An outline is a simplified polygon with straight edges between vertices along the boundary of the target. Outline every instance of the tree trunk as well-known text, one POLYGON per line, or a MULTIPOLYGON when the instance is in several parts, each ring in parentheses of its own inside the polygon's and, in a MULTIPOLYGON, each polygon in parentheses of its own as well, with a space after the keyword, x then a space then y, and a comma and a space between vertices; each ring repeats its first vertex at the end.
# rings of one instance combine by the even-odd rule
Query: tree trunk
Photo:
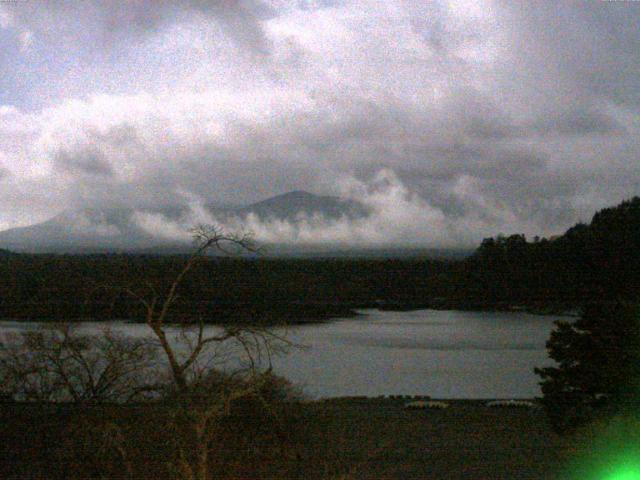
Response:
POLYGON ((207 422, 206 417, 203 419, 199 419, 195 425, 196 435, 196 454, 195 477, 198 480, 209 480, 208 444, 207 437, 207 422))
POLYGON ((188 387, 183 368, 182 369, 176 358, 172 348, 168 341, 164 332, 161 327, 150 325, 153 331, 160 342, 161 346, 167 357, 176 385, 180 391, 185 392, 188 387))

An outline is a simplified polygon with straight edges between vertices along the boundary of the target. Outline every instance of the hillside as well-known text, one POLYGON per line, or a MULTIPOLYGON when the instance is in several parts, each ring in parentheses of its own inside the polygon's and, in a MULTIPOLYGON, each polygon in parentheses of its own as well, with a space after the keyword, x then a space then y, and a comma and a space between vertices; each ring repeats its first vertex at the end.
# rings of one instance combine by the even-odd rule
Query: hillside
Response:
POLYGON ((368 215, 367 209, 357 202, 328 196, 319 196, 306 192, 296 191, 273 197, 257 203, 235 208, 223 208, 210 204, 205 207, 203 213, 208 219, 196 219, 188 204, 165 207, 85 209, 65 212, 39 224, 7 230, 0 232, 0 247, 22 252, 43 253, 83 253, 122 252, 141 253, 148 252, 167 253, 186 252, 191 247, 186 234, 184 241, 166 236, 157 225, 173 225, 185 232, 199 221, 208 220, 218 223, 242 223, 250 214, 263 221, 277 220, 295 223, 308 216, 320 216, 327 219, 354 218, 368 215))
POLYGON ((561 236, 552 240, 544 239, 529 241, 522 235, 503 236, 485 239, 475 253, 465 263, 466 278, 458 279, 468 287, 463 292, 467 299, 492 304, 547 304, 555 302, 577 303, 590 298, 595 299, 605 296, 637 297, 640 290, 640 197, 635 197, 614 207, 606 208, 596 213, 589 224, 580 223, 570 228, 561 236))
POLYGON ((274 197, 240 208, 230 211, 232 215, 244 218, 252 213, 262 220, 274 219, 286 221, 294 221, 301 216, 308 216, 319 215, 328 219, 337 219, 343 217, 356 218, 368 215, 368 209, 361 204, 353 200, 347 200, 332 196, 320 196, 302 191, 295 191, 274 197))

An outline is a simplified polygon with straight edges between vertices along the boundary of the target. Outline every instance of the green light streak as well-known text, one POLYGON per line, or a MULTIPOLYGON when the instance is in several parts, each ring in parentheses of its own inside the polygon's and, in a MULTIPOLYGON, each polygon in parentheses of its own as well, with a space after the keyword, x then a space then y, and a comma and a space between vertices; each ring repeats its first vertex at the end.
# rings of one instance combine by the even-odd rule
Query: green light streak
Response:
POLYGON ((619 416, 595 422, 575 435, 567 439, 574 452, 570 461, 565 465, 566 469, 561 478, 568 480, 640 480, 640 415, 619 416))
POLYGON ((640 466, 636 465, 623 465, 617 468, 612 474, 606 476, 601 480, 640 480, 640 466))

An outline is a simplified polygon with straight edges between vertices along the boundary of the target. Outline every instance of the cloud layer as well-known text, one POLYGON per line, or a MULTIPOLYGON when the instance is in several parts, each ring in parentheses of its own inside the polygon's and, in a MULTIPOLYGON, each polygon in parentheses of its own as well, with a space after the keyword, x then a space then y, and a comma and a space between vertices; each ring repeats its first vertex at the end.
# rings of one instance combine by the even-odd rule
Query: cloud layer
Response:
POLYGON ((84 2, 81 10, 74 2, 0 2, 0 68, 7 73, 0 78, 0 228, 30 224, 70 208, 168 205, 184 201, 184 191, 208 203, 243 204, 295 189, 356 198, 376 212, 369 219, 357 221, 304 218, 296 225, 251 221, 249 226, 265 239, 370 244, 403 243, 436 246, 468 245, 496 232, 550 235, 590 216, 594 210, 640 193, 640 5, 633 2, 534 4, 523 2, 418 1, 236 0, 172 2, 141 0, 130 2, 84 2))

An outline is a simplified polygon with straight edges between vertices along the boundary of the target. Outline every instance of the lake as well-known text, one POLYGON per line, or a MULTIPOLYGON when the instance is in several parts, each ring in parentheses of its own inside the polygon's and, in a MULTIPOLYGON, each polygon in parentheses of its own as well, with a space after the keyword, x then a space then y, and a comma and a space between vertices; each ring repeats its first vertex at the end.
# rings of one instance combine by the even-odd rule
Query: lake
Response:
MULTIPOLYGON (((316 324, 291 326, 287 330, 288 339, 307 348, 293 350, 288 355, 274 359, 274 370, 303 388, 304 392, 313 397, 356 395, 374 396, 395 394, 410 395, 429 395, 435 398, 530 398, 540 394, 539 379, 533 372, 533 367, 550 365, 545 348, 554 321, 565 317, 533 315, 519 312, 473 312, 426 310, 403 312, 361 310, 358 317, 316 324)), ((148 336, 147 325, 111 322, 112 327, 134 336, 148 336)), ((37 325, 2 320, 0 332, 19 331, 37 325)), ((108 323, 89 322, 82 324, 82 329, 97 331, 108 323)))

